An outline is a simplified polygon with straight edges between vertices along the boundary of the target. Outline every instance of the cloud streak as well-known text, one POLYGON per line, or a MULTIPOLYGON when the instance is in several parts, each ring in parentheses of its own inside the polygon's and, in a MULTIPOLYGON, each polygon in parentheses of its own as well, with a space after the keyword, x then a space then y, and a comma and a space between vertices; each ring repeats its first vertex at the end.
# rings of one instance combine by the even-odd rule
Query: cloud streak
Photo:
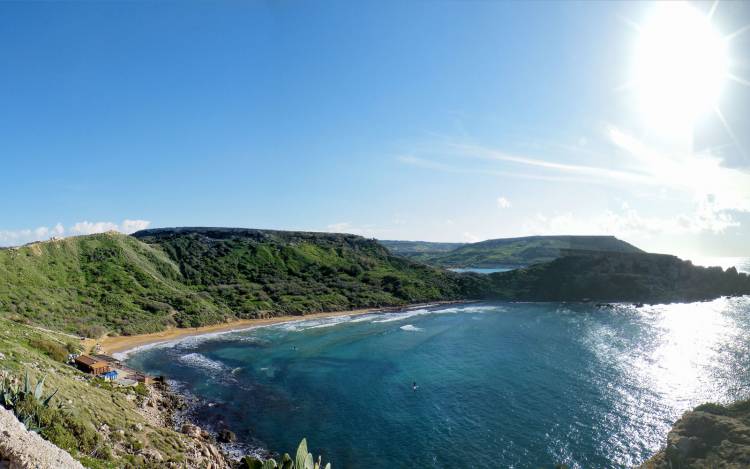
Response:
POLYGON ((58 237, 82 235, 86 235, 111 231, 118 231, 127 234, 149 227, 152 222, 145 220, 135 220, 125 219, 119 224, 106 221, 93 222, 87 221, 78 222, 66 229, 60 222, 51 227, 43 226, 31 229, 9 230, 0 230, 0 246, 15 246, 37 241, 47 240, 54 237, 58 237))

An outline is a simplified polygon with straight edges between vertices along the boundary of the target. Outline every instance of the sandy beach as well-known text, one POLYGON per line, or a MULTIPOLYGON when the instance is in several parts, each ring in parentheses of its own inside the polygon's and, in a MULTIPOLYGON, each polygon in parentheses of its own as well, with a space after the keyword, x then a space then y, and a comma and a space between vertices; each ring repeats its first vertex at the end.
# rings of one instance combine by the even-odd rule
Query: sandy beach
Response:
POLYGON ((446 301, 395 307, 368 308, 342 311, 313 313, 302 315, 291 315, 260 319, 245 319, 194 328, 172 328, 161 332, 138 335, 106 337, 98 341, 102 352, 106 354, 123 353, 139 347, 156 343, 175 341, 182 338, 219 332, 227 332, 286 322, 344 316, 348 316, 396 311, 406 308, 431 306, 455 303, 454 301, 446 301))

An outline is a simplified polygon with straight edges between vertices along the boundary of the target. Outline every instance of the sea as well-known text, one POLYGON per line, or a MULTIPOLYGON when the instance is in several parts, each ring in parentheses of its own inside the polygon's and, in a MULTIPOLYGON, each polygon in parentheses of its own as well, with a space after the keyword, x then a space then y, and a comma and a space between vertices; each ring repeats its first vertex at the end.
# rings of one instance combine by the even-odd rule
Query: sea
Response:
MULTIPOLYGON (((241 331, 195 337, 140 349, 127 357, 129 365, 165 377, 192 402, 190 417, 209 430, 229 429, 239 437, 233 449, 246 452, 293 452, 305 436, 312 451, 337 468, 551 468, 560 463, 573 468, 623 468, 638 465, 664 446, 668 430, 682 413, 703 402, 727 403, 750 397, 750 296, 695 303, 642 306, 619 304, 607 309, 590 304, 536 303, 470 303, 411 308, 393 312, 291 322, 241 331)), ((739 258, 720 265, 750 271, 750 259, 739 258)))

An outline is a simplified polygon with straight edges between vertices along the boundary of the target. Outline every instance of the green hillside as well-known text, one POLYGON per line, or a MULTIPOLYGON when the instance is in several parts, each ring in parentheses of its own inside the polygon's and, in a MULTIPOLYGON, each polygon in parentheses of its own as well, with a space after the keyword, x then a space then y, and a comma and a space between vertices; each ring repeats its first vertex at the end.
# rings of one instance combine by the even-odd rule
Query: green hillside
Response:
POLYGON ((562 250, 569 249, 614 252, 629 252, 634 253, 642 251, 634 246, 612 236, 532 236, 528 237, 495 239, 470 244, 452 243, 439 243, 400 241, 383 241, 382 243, 395 254, 424 262, 433 265, 447 267, 476 267, 521 266, 551 261, 561 256, 562 250))
POLYGON ((112 233, 76 237, 33 244, 17 248, 0 249, 0 313, 59 329, 91 336, 100 335, 104 330, 121 334, 152 332, 171 326, 197 326, 233 319, 390 305, 467 297, 466 278, 394 256, 376 242, 351 235, 224 229, 145 230, 133 237, 112 233))
POLYGON ((35 323, 90 336, 100 335, 101 326, 122 333, 138 333, 158 330, 175 323, 175 317, 180 313, 200 312, 205 315, 217 317, 220 313, 216 305, 180 284, 181 276, 177 267, 161 250, 153 248, 133 238, 115 232, 95 235, 75 237, 0 250, 0 311, 35 323))
POLYGON ((516 252, 514 259, 527 260, 553 254, 565 256, 550 262, 511 272, 488 275, 459 274, 394 255, 376 241, 353 235, 222 228, 180 228, 141 231, 132 236, 110 233, 76 237, 33 244, 17 248, 0 249, 0 316, 92 337, 110 334, 133 334, 159 331, 171 326, 192 327, 238 319, 398 305, 441 300, 474 299, 528 300, 533 301, 594 299, 632 301, 681 301, 750 292, 747 277, 731 271, 699 268, 671 256, 650 255, 643 253, 593 251, 592 247, 627 250, 637 249, 614 238, 597 237, 553 238, 490 241, 462 247, 445 254, 450 257, 462 252, 465 259, 482 255, 476 245, 493 247, 493 253, 516 252), (563 245, 585 245, 586 250, 568 251, 563 245))
POLYGON ((402 304, 466 297, 466 278, 392 255, 376 241, 353 235, 341 234, 222 228, 178 228, 140 231, 133 236, 167 255, 179 268, 183 280, 190 288, 241 317, 254 317, 285 313, 289 314, 402 304))
POLYGON ((518 301, 585 301, 661 303, 696 301, 711 299, 725 295, 744 295, 750 293, 750 277, 732 267, 724 271, 719 267, 700 267, 671 255, 580 251, 568 251, 566 255, 554 261, 516 270, 487 275, 490 285, 484 287, 489 298, 518 301))
POLYGON ((409 258, 421 262, 428 261, 434 257, 445 254, 458 248, 466 245, 466 243, 449 243, 418 241, 382 240, 377 240, 383 245, 393 254, 409 258))
POLYGON ((117 468, 206 467, 204 458, 195 459, 197 442, 146 417, 146 399, 161 408, 163 403, 150 397, 151 391, 143 387, 135 388, 114 386, 100 379, 87 380, 85 374, 63 363, 68 353, 80 351, 79 341, 73 337, 24 325, 0 316, 0 387, 11 379, 22 380, 28 372, 32 382, 37 382, 44 378, 44 396, 56 392, 49 408, 43 412, 43 421, 39 433, 46 439, 67 451, 87 467, 100 469, 117 468))

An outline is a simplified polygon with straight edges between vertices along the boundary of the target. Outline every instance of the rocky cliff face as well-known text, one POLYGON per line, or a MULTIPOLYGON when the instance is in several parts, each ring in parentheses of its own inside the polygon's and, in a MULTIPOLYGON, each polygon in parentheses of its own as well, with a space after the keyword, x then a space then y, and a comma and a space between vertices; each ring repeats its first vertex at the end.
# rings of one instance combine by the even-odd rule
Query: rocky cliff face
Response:
POLYGON ((38 434, 28 431, 20 421, 9 411, 0 406, 0 467, 7 467, 11 469, 42 468, 77 469, 83 469, 82 465, 71 457, 70 454, 42 438, 38 434))
POLYGON ((711 404, 702 405, 691 411, 686 413, 677 421, 668 435, 666 448, 642 465, 640 469, 670 469, 693 468, 737 469, 750 467, 750 401, 742 401, 727 407, 711 404))

